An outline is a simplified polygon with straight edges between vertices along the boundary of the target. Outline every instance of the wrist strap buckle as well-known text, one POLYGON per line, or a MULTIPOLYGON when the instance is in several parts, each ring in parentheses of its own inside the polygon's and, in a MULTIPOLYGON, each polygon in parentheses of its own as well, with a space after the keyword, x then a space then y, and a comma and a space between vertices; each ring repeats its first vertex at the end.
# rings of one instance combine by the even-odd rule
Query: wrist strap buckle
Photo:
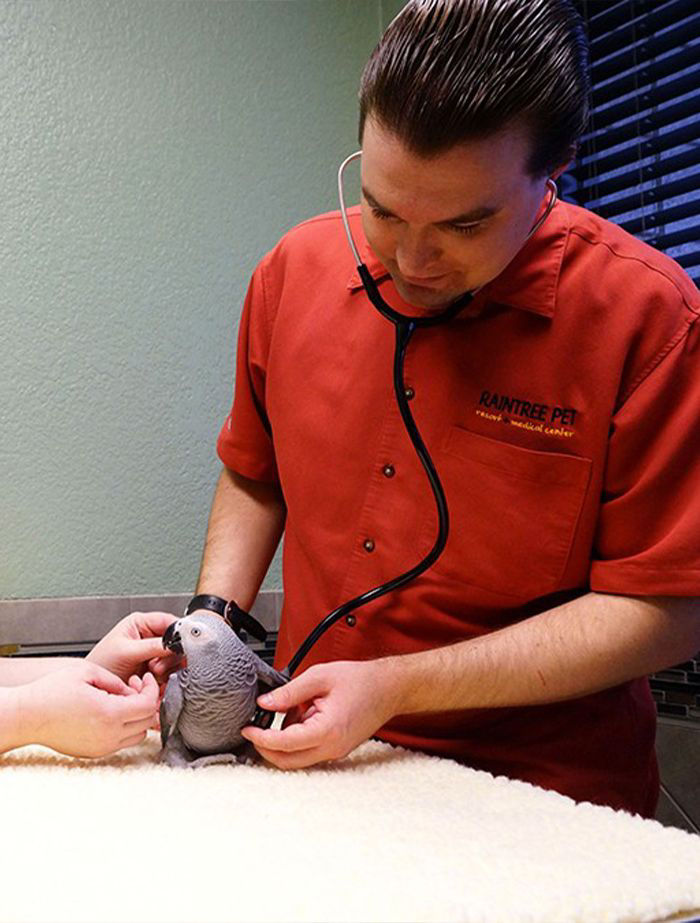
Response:
POLYGON ((263 625, 249 613, 244 610, 237 605, 234 600, 230 600, 227 605, 224 614, 226 620, 237 634, 243 629, 261 642, 265 642, 267 638, 267 632, 263 625))
POLYGON ((185 610, 185 617, 198 609, 204 609, 215 613, 223 617, 239 637, 242 631, 245 631, 261 642, 265 642, 267 638, 267 632, 263 625, 249 613, 244 610, 233 600, 227 601, 221 597, 205 594, 198 594, 191 599, 185 610))

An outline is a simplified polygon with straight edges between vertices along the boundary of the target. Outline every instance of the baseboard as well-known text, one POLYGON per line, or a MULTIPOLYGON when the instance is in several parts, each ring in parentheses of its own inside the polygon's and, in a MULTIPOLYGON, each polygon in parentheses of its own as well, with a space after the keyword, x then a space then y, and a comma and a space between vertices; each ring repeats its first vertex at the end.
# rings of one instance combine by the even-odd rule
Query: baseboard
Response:
MULTIPOLYGON (((0 600, 0 648, 12 648, 29 645, 82 645, 96 642, 123 617, 133 611, 166 611, 181 615, 192 594, 154 594, 137 596, 112 596, 43 598, 8 600, 0 600)), ((251 611, 269 632, 276 632, 279 626, 283 595, 281 590, 261 591, 251 611)))

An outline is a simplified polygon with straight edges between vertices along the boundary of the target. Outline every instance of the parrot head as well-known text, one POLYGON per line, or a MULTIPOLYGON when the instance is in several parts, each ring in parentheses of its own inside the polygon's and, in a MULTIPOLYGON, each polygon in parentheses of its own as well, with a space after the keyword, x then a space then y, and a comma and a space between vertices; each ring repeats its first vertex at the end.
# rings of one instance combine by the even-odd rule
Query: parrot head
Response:
POLYGON ((215 653, 219 651, 224 644, 228 645, 235 634, 228 624, 216 615, 197 614, 184 617, 170 624, 163 635, 162 641, 164 648, 185 656, 190 664, 201 656, 209 658, 215 653))

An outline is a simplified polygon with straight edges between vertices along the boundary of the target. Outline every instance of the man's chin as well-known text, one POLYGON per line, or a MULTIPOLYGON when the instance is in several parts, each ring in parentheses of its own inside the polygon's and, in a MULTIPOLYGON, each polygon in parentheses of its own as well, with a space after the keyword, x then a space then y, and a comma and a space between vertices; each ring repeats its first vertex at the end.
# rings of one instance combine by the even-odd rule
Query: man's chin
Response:
POLYGON ((438 312, 445 309, 464 293, 460 292, 433 290, 420 286, 411 285, 403 281, 394 280, 395 286, 402 299, 412 306, 428 312, 438 312))

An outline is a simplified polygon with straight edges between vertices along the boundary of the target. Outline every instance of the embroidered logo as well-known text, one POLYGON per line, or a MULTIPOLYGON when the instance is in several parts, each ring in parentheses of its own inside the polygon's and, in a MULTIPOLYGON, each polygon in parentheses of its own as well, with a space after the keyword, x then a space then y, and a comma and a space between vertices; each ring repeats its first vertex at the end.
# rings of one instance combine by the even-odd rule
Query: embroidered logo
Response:
POLYGON ((578 412, 575 408, 556 405, 552 405, 484 390, 481 394, 475 411, 476 415, 491 422, 504 424, 558 438, 571 438, 575 433, 575 426, 578 412))

